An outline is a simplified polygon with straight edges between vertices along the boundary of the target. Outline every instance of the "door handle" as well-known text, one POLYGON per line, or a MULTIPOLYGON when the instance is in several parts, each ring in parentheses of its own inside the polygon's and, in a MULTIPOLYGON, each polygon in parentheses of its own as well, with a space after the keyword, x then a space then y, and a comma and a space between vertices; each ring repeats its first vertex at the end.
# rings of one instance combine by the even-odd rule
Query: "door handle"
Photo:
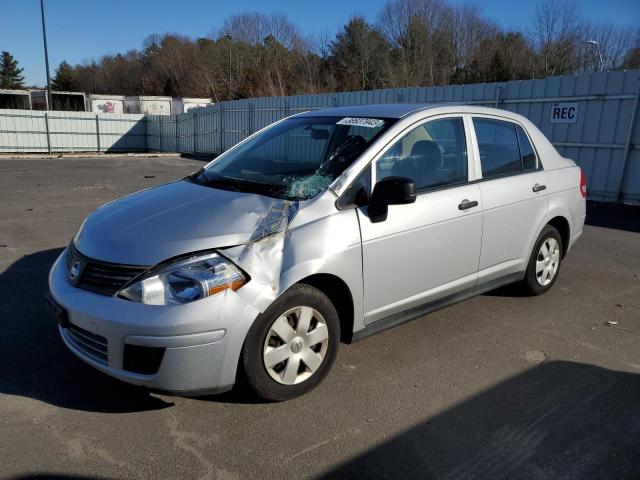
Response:
POLYGON ((546 185, 541 185, 536 183, 533 187, 533 192, 537 192, 541 191, 546 190, 546 185))
POLYGON ((468 199, 464 199, 458 206, 459 210, 465 210, 478 206, 478 202, 476 201, 469 201, 468 199))

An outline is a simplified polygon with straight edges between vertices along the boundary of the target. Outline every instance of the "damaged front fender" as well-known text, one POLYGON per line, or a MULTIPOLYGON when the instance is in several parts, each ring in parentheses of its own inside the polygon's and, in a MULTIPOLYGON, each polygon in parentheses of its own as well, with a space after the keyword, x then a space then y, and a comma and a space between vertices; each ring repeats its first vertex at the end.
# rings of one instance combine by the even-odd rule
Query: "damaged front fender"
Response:
POLYGON ((250 275, 251 281, 236 292, 262 312, 292 285, 316 274, 328 274, 340 278, 350 290, 354 305, 355 329, 362 325, 362 263, 360 231, 356 211, 352 209, 340 211, 335 208, 335 197, 328 191, 314 200, 300 203, 283 200, 275 201, 268 213, 259 221, 255 231, 247 243, 224 250, 224 254, 250 275))

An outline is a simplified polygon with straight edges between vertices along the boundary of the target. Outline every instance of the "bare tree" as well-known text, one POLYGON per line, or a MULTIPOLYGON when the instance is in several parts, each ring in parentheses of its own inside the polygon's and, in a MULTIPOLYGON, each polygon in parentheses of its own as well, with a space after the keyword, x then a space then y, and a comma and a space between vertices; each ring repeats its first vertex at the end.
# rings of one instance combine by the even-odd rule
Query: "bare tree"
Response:
POLYGON ((391 46, 396 68, 393 70, 397 73, 394 83, 398 85, 425 85, 446 84, 450 73, 449 69, 440 67, 447 63, 447 58, 452 53, 447 42, 448 33, 452 20, 453 10, 441 0, 389 0, 380 13, 378 19, 379 28, 391 46))
POLYGON ((583 47, 582 56, 583 60, 582 65, 582 70, 593 71, 598 71, 600 61, 597 49, 591 44, 586 43, 587 40, 593 40, 597 42, 603 61, 603 66, 604 70, 614 70, 622 67, 626 55, 633 48, 637 41, 639 35, 640 29, 629 27, 625 28, 608 23, 590 25, 586 26, 582 46, 583 47))
POLYGON ((283 13, 276 13, 269 15, 258 12, 250 12, 230 16, 225 21, 217 36, 231 35, 235 40, 253 45, 257 45, 263 43, 267 37, 271 36, 279 43, 289 50, 301 49, 303 50, 308 48, 305 39, 296 26, 283 13))
POLYGON ((210 97, 220 101, 228 96, 230 72, 234 98, 410 86, 425 86, 524 79, 597 70, 600 66, 597 52, 586 40, 598 41, 605 69, 640 68, 640 28, 620 28, 611 24, 588 24, 582 20, 574 4, 559 1, 542 3, 534 16, 530 32, 504 31, 483 16, 477 7, 466 5, 451 5, 445 0, 387 0, 374 25, 356 16, 334 33, 325 32, 309 40, 284 14, 243 13, 226 18, 222 27, 206 38, 195 39, 175 34, 150 35, 140 49, 86 61, 72 68, 80 90, 89 92, 134 95, 164 95, 210 97))
POLYGON ((453 51, 454 69, 467 68, 477 53, 479 47, 482 42, 497 34, 499 30, 497 26, 482 17, 480 10, 477 6, 467 5, 462 5, 458 6, 453 10, 452 21, 450 27, 450 43, 453 51))
POLYGON ((543 76, 557 75, 574 72, 579 67, 581 46, 585 33, 585 26, 578 13, 577 7, 574 3, 546 0, 536 11, 534 22, 534 35, 537 51, 540 58, 540 68, 543 76))

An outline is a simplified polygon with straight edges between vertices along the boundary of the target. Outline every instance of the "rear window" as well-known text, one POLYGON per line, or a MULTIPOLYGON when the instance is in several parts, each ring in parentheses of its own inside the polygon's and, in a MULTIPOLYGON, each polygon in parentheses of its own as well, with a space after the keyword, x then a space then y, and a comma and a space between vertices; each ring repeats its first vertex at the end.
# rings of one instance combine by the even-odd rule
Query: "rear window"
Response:
POLYGON ((516 130, 519 144, 523 170, 526 171, 535 170, 538 168, 538 164, 535 152, 523 128, 519 125, 515 125, 516 130))
POLYGON ((515 125, 511 122, 482 118, 474 118, 473 122, 477 137, 482 169, 483 178, 487 178, 517 173, 522 171, 522 167, 517 135, 515 129, 515 125))
POLYGON ((483 178, 488 178, 535 170, 539 169, 539 162, 534 149, 526 133, 522 127, 511 122, 484 118, 474 118, 473 122, 477 137, 480 154, 483 178))

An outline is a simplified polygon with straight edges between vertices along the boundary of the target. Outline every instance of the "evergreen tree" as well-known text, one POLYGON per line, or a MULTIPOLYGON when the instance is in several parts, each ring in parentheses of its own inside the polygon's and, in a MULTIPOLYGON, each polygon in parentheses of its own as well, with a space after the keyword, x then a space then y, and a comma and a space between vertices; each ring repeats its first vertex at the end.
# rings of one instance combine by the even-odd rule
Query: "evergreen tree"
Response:
POLYGON ((383 88, 388 85, 390 74, 390 64, 388 54, 390 48, 380 33, 362 17, 354 17, 347 23, 330 44, 329 65, 337 84, 337 89, 344 91, 383 88))
POLYGON ((51 88, 56 91, 77 91, 79 87, 74 69, 66 61, 62 61, 56 69, 55 76, 52 81, 51 88))
POLYGON ((493 53, 489 66, 488 77, 488 81, 493 82, 501 82, 510 80, 509 74, 508 70, 503 61, 502 57, 498 51, 493 53))
POLYGON ((640 68, 640 45, 634 48, 628 52, 624 59, 623 64, 623 69, 635 69, 640 68))
POLYGON ((0 88, 9 89, 17 89, 23 87, 24 78, 21 74, 24 70, 17 67, 18 63, 9 52, 2 50, 0 62, 0 88))

